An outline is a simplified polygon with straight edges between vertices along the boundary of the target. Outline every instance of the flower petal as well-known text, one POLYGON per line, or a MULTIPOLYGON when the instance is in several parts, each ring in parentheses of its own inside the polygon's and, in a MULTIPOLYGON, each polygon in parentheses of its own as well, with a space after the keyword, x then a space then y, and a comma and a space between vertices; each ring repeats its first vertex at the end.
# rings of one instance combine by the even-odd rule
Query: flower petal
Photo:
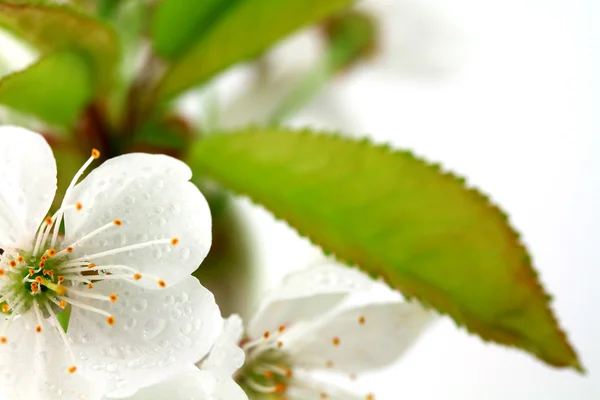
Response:
POLYGON ((223 331, 207 357, 201 364, 201 369, 212 372, 219 377, 224 379, 229 378, 243 365, 245 357, 244 351, 238 346, 243 334, 243 320, 237 315, 232 315, 223 322, 223 331))
POLYGON ((283 282, 264 298, 258 311, 250 322, 247 333, 253 338, 257 338, 266 331, 276 329, 282 325, 309 320, 325 313, 336 305, 350 293, 354 291, 365 291, 370 289, 374 282, 365 274, 355 269, 343 266, 333 262, 326 262, 288 275, 284 278, 283 282))
POLYGON ((0 194, 0 245, 20 248, 24 250, 31 250, 32 240, 37 228, 47 214, 53 200, 56 190, 56 165, 52 151, 43 137, 36 133, 23 128, 12 126, 0 126, 0 147, 3 151, 0 157, 0 180, 2 187, 0 194))
POLYGON ((329 318, 318 321, 311 328, 304 330, 302 335, 297 335, 288 341, 284 340, 284 349, 293 356, 295 365, 307 368, 330 368, 349 373, 357 373, 383 367, 397 360, 413 343, 424 329, 433 319, 435 314, 426 310, 417 303, 394 302, 368 305, 344 310, 329 318))
MULTIPOLYGON (((219 399, 213 392, 217 390, 219 385, 216 382, 216 378, 207 372, 201 371, 197 368, 193 367, 189 367, 184 371, 171 377, 164 381, 141 390, 134 395, 130 397, 125 398, 125 400, 153 400, 157 399, 190 400, 215 400, 219 399)), ((223 397, 223 399, 239 400, 248 399, 242 391, 242 395, 223 397)), ((234 382, 230 378, 229 381, 234 382)))
POLYGON ((62 340, 54 326, 48 323, 44 324, 42 333, 38 334, 34 331, 37 324, 35 320, 26 315, 12 322, 7 332, 8 342, 0 346, 0 398, 5 399, 70 400, 78 400, 84 398, 88 400, 100 399, 102 395, 102 389, 77 372, 70 374, 66 371, 73 363, 62 340))
POLYGON ((364 400, 370 398, 365 395, 360 395, 356 392, 338 385, 332 382, 328 382, 304 371, 295 371, 294 376, 289 385, 286 391, 286 397, 292 400, 315 399, 340 400, 364 400))
MULTIPOLYGON (((123 155, 106 161, 73 189, 66 201, 70 203, 82 202, 82 211, 69 210, 65 216, 65 247, 97 229, 118 220, 122 223, 112 226, 75 247, 71 258, 88 256, 110 250, 164 238, 167 242, 96 258, 92 261, 98 265, 125 265, 144 273, 155 275, 173 284, 190 274, 198 267, 207 254, 211 244, 211 216, 207 202, 196 186, 189 182, 191 172, 188 166, 172 157, 139 153, 123 155), (168 243, 171 238, 177 238, 178 242, 175 247, 168 243)), ((156 283, 153 279, 142 279, 137 282, 143 285, 155 287, 156 283)))
POLYGON ((182 365, 195 363, 205 356, 217 339, 222 329, 222 319, 212 293, 200 285, 197 279, 190 276, 181 282, 165 289, 151 290, 124 281, 105 281, 97 283, 91 293, 104 295, 117 294, 119 299, 114 303, 98 300, 90 300, 87 304, 107 311, 114 316, 114 324, 110 327, 103 315, 73 306, 68 333, 74 342, 76 355, 85 360, 82 366, 86 372, 94 373, 101 380, 105 380, 110 395, 117 396, 133 393, 136 389, 161 380, 180 369, 182 365))
POLYGON ((243 390, 233 379, 229 378, 230 379, 223 379, 218 381, 213 392, 212 400, 247 400, 248 398, 246 394, 243 390))

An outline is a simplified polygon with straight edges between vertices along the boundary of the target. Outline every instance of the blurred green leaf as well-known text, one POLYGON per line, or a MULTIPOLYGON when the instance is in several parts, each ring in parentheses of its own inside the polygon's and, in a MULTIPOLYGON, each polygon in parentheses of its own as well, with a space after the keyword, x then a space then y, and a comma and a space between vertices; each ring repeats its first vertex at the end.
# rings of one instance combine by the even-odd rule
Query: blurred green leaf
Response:
POLYGON ((169 0, 160 2, 156 8, 151 31, 154 47, 158 54, 167 59, 175 59, 191 47, 196 39, 202 37, 226 12, 237 4, 241 0, 204 0, 200 2, 196 0, 169 0), (172 28, 177 25, 177 29, 172 28))
POLYGON ((0 81, 0 103, 21 112, 34 115, 50 123, 69 126, 74 123, 78 115, 92 97, 93 93, 92 77, 88 63, 77 54, 70 52, 62 52, 48 55, 26 69, 3 77, 0 81))
POLYGON ((210 1, 192 12, 189 3, 183 0, 176 0, 172 6, 164 4, 155 24, 154 35, 158 50, 169 56, 173 56, 187 47, 191 36, 195 39, 194 44, 171 65, 160 85, 158 94, 161 99, 169 99, 183 91, 204 82, 215 74, 234 64, 256 56, 281 39, 298 29, 343 9, 352 4, 353 0, 289 0, 285 1, 273 0, 229 0, 217 5, 215 1, 210 1), (180 26, 184 27, 183 33, 178 33, 176 38, 173 33, 168 37, 168 29, 179 30, 180 26), (176 45, 166 45, 169 40, 178 41, 176 45))
POLYGON ((0 26, 11 31, 17 36, 29 42, 36 47, 43 53, 50 53, 58 51, 77 51, 89 58, 93 71, 94 81, 98 89, 105 90, 112 84, 119 56, 119 46, 117 37, 113 30, 103 23, 89 16, 80 13, 70 8, 56 5, 20 5, 0 2, 0 26))
POLYGON ((247 195, 270 210, 324 249, 372 274, 381 276, 393 287, 451 316, 456 322, 485 339, 527 350, 552 366, 581 368, 576 355, 549 308, 549 299, 538 280, 529 255, 503 213, 478 191, 466 187, 463 180, 404 151, 396 151, 362 141, 330 135, 271 128, 258 128, 207 137, 195 144, 187 161, 197 173, 211 177, 239 194, 247 195))

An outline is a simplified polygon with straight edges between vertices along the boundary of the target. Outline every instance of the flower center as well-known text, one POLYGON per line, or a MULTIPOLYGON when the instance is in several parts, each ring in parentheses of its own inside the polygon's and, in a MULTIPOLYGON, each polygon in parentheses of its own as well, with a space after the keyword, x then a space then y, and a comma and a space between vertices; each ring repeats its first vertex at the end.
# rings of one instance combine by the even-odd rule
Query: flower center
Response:
POLYGON ((244 365, 238 372, 236 377, 242 387, 248 392, 252 392, 256 394, 274 394, 283 395, 286 391, 290 383, 293 373, 288 355, 282 350, 283 344, 280 336, 285 332, 286 328, 283 324, 275 332, 266 331, 263 336, 255 340, 248 340, 242 343, 241 347, 246 354, 246 360, 244 365))
MULTIPOLYGON (((129 266, 112 264, 98 265, 92 262, 108 256, 154 246, 167 244, 174 246, 178 244, 178 238, 153 240, 120 247, 111 247, 104 251, 75 258, 72 253, 90 239, 109 229, 119 229, 123 224, 123 220, 117 219, 100 227, 71 243, 65 243, 59 236, 59 230, 64 212, 68 210, 81 211, 84 206, 79 202, 67 205, 63 204, 53 216, 48 216, 40 225, 33 240, 31 250, 11 248, 3 248, 0 254, 0 301, 1 311, 5 316, 5 321, 0 331, 0 344, 8 343, 9 325, 17 318, 33 310, 37 320, 36 333, 42 333, 45 322, 57 329, 73 361, 73 365, 67 369, 70 374, 76 371, 75 358, 65 332, 58 320, 57 316, 66 306, 77 307, 91 311, 104 317, 107 324, 112 327, 116 322, 115 317, 107 311, 90 305, 88 300, 92 299, 115 303, 118 299, 118 294, 103 295, 94 292, 94 283, 105 280, 118 280, 137 281, 144 278, 153 280, 162 288, 166 287, 166 283, 158 277, 141 272, 129 266)), ((93 150, 92 155, 75 175, 65 194, 65 198, 91 162, 99 157, 99 151, 93 150)))

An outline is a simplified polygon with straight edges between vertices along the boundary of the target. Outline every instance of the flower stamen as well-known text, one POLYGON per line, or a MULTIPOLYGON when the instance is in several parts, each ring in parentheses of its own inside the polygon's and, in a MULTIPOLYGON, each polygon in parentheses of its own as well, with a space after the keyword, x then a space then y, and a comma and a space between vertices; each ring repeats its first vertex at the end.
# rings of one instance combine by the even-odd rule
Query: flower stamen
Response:
POLYGON ((71 358, 73 365, 67 369, 67 372, 71 374, 75 372, 77 368, 75 365, 76 363, 76 359, 73 352, 65 333, 54 312, 48 303, 45 303, 45 307, 52 319, 54 323, 54 325, 58 332, 71 358))

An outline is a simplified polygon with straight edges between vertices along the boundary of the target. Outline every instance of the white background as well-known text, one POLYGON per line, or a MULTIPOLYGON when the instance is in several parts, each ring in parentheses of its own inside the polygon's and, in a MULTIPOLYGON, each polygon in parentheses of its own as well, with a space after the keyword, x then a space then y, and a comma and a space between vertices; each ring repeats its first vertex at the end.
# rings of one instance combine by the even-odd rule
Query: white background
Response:
MULTIPOLYGON (((515 226, 522 232, 546 287, 556 297, 552 305, 588 370, 587 377, 547 367, 521 352, 485 343, 456 328, 451 321, 442 318, 395 368, 363 379, 364 390, 377 392, 377 400, 418 399, 600 399, 600 293, 600 227, 599 162, 593 157, 600 152, 598 105, 600 81, 594 73, 600 70, 600 7, 595 0, 397 0, 394 12, 385 13, 390 35, 398 38, 390 47, 407 58, 389 56, 335 82, 302 113, 295 117, 294 124, 344 130, 357 135, 369 134, 378 141, 387 141, 435 161, 469 178, 470 182, 486 192, 509 213, 515 226)), ((264 273, 260 285, 262 291, 276 283, 288 271, 301 268, 318 257, 319 251, 268 214, 240 199, 239 204, 247 213, 254 229, 253 238, 264 273)), ((387 7, 395 1, 365 1, 365 6, 387 7)), ((21 59, 15 55, 12 61, 18 66, 21 59)))
MULTIPOLYGON (((295 124, 350 131, 409 149, 468 177, 470 182, 486 192, 509 213, 514 225, 522 232, 546 287, 554 296, 553 307, 589 373, 585 376, 548 367, 521 352, 485 343, 457 328, 445 318, 425 335, 418 345, 393 370, 363 378, 364 388, 375 391, 378 399, 600 399, 600 264, 600 217, 600 163, 593 157, 600 152, 598 101, 600 83, 594 73, 600 70, 600 38, 598 26, 600 7, 594 0, 507 0, 398 1, 397 7, 406 12, 393 15, 397 26, 416 17, 423 23, 413 29, 413 43, 400 43, 399 47, 439 70, 448 65, 446 73, 418 76, 410 65, 397 64, 399 73, 391 75, 383 60, 373 70, 363 69, 339 80, 294 120, 295 124), (433 55, 423 56, 418 38, 426 38, 424 46, 442 45, 433 55)), ((266 272, 261 283, 264 288, 275 285, 285 272, 302 267, 319 256, 318 251, 266 213, 241 200, 242 207, 249 212, 257 230, 254 237, 266 272)))

